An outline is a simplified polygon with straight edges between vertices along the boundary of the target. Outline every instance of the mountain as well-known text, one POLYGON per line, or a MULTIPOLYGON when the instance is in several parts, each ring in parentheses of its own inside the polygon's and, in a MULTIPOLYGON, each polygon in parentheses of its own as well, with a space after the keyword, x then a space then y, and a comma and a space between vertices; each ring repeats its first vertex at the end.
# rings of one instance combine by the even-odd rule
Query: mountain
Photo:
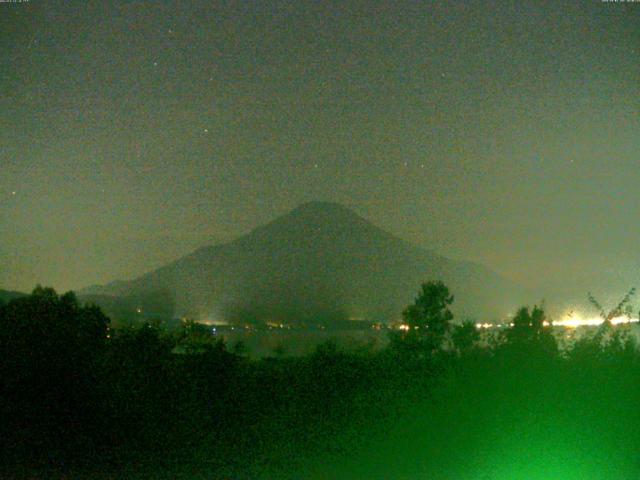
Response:
POLYGON ((27 294, 21 292, 13 291, 9 291, 0 289, 0 304, 5 303, 7 303, 12 300, 16 298, 18 298, 26 296, 27 294))
POLYGON ((152 296, 174 306, 174 315, 214 321, 243 321, 312 322, 351 318, 390 321, 400 318, 403 307, 412 302, 422 282, 433 279, 443 280, 455 295, 454 314, 483 320, 503 317, 523 300, 523 289, 479 264, 449 259, 409 243, 379 228, 342 205, 328 202, 311 202, 303 204, 289 213, 226 244, 203 247, 180 259, 131 281, 117 281, 106 285, 87 288, 81 294, 145 299, 152 296))

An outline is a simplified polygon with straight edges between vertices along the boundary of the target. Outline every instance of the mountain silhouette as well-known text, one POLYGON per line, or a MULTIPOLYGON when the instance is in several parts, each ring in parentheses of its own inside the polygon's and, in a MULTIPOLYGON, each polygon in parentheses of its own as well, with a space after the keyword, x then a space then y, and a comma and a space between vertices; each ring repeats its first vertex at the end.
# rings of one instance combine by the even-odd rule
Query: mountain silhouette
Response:
POLYGON ((454 310, 458 317, 468 317, 480 320, 502 318, 523 300, 523 289, 480 264, 449 259, 403 240, 374 225, 346 207, 336 203, 315 201, 303 204, 288 213, 228 243, 200 248, 187 256, 131 281, 118 281, 102 286, 93 286, 79 292, 84 295, 125 297, 143 299, 149 296, 165 299, 174 308, 174 316, 187 316, 200 320, 256 322, 318 322, 356 318, 387 322, 400 319, 403 307, 412 302, 422 282, 429 280, 443 280, 455 295, 454 310))
POLYGON ((7 303, 12 300, 18 298, 28 295, 26 294, 21 292, 4 290, 0 289, 0 303, 7 303))

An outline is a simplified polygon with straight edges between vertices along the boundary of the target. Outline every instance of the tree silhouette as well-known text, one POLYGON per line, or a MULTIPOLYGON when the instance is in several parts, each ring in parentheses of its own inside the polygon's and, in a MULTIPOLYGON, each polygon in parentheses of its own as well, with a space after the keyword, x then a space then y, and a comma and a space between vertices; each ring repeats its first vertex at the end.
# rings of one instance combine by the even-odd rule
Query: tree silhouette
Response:
POLYGON ((406 307, 402 314, 407 330, 396 339, 391 338, 394 342, 398 340, 407 346, 431 353, 442 348, 451 329, 451 322, 454 316, 448 307, 453 303, 454 297, 444 283, 440 281, 430 281, 422 284, 420 291, 413 304, 406 307))
POLYGON ((508 344, 524 351, 532 353, 537 352, 554 355, 557 353, 557 343, 552 331, 551 322, 547 321, 545 312, 543 308, 535 305, 530 312, 528 307, 521 307, 513 318, 512 325, 505 333, 505 337, 508 344))
POLYGON ((72 291, 60 296, 53 289, 37 286, 30 295, 12 300, 0 309, 0 377, 3 381, 0 387, 0 407, 3 412, 2 431, 11 433, 13 437, 3 439, 35 452, 44 445, 54 450, 76 450, 72 443, 85 443, 80 439, 100 423, 100 395, 97 390, 95 378, 100 367, 100 354, 106 344, 109 319, 95 306, 81 306, 72 291))
POLYGON ((480 340, 480 333, 474 322, 470 321, 466 321, 461 324, 455 326, 452 333, 452 339, 454 347, 462 354, 468 353, 470 351, 477 345, 480 340))
POLYGON ((528 307, 521 307, 517 312, 513 319, 513 326, 509 333, 510 337, 515 340, 523 340, 528 341, 533 340, 542 334, 544 326, 545 315, 544 311, 541 307, 536 306, 535 305, 530 314, 528 307))

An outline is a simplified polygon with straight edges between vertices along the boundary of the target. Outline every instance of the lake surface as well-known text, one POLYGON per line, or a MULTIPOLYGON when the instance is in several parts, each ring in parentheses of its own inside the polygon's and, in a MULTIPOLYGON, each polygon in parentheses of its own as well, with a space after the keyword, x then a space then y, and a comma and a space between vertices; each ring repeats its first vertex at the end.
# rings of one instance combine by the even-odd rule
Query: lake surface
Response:
POLYGON ((220 333, 214 335, 219 338, 224 338, 230 350, 238 342, 243 342, 250 357, 257 358, 279 355, 294 356, 306 355, 313 352, 318 345, 330 341, 335 341, 339 349, 354 350, 360 348, 380 349, 388 344, 388 330, 379 330, 327 331, 274 329, 275 330, 257 330, 249 331, 243 330, 220 333))

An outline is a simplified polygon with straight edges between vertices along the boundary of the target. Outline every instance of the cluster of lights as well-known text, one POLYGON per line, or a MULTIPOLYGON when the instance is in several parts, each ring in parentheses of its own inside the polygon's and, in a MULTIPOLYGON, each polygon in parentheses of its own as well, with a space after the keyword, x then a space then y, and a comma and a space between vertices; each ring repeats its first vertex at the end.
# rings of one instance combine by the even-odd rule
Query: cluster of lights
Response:
MULTIPOLYGON (((397 328, 402 331, 407 331, 411 330, 411 326, 410 326, 406 324, 400 324, 397 328)), ((419 330, 421 328, 418 326, 413 326, 414 331, 415 330, 419 330)))
MULTIPOLYGON (((562 319, 551 323, 547 321, 542 322, 544 326, 552 326, 568 328, 576 328, 584 326, 600 326, 604 321, 601 317, 584 318, 573 315, 569 315, 562 319)), ((625 316, 619 316, 610 320, 611 325, 616 325, 638 323, 640 319, 636 318, 632 318, 625 316)), ((509 327, 513 327, 514 323, 506 323, 502 324, 492 323, 477 323, 475 328, 482 329, 500 328, 509 327)))
POLYGON ((498 325, 490 323, 476 323, 476 328, 481 329, 487 329, 492 328, 498 326, 498 325))
MULTIPOLYGON (((605 321, 601 318, 597 317, 589 318, 585 318, 571 314, 560 320, 550 322, 545 320, 542 324, 546 327, 551 326, 568 328, 573 329, 585 326, 599 326, 605 321)), ((514 323, 486 323, 475 323, 476 329, 488 329, 514 327, 514 323)), ((611 325, 616 325, 636 323, 640 322, 639 318, 631 318, 627 316, 619 316, 610 320, 611 325)), ((276 329, 291 329, 291 325, 273 322, 266 322, 266 325, 269 330, 276 329)), ((403 323, 395 326, 398 330, 406 332, 412 329, 410 325, 403 323)), ((209 321, 204 323, 210 325, 223 325, 228 326, 226 323, 209 321)), ((252 326, 246 325, 237 329, 252 330, 252 326)), ((379 323, 371 327, 376 330, 383 329, 379 323)), ((321 330, 326 328, 322 325, 317 325, 321 330)), ((215 334, 217 328, 213 327, 212 332, 215 334)), ((233 326, 229 326, 232 331, 237 328, 233 326)), ((419 326, 414 326, 413 329, 418 330, 419 326)), ((140 308, 137 313, 141 313, 140 308)))
POLYGON ((290 325, 286 325, 281 323, 270 322, 266 322, 267 327, 270 329, 276 328, 277 329, 290 329, 291 327, 290 325))
MULTIPOLYGON (((553 323, 554 326, 561 326, 569 328, 576 328, 582 326, 596 326, 600 325, 605 321, 601 318, 583 318, 574 316, 570 316, 566 318, 553 323)), ((625 316, 621 316, 611 319, 610 321, 612 325, 616 325, 634 323, 638 323, 639 319, 637 318, 632 318, 625 316)))

